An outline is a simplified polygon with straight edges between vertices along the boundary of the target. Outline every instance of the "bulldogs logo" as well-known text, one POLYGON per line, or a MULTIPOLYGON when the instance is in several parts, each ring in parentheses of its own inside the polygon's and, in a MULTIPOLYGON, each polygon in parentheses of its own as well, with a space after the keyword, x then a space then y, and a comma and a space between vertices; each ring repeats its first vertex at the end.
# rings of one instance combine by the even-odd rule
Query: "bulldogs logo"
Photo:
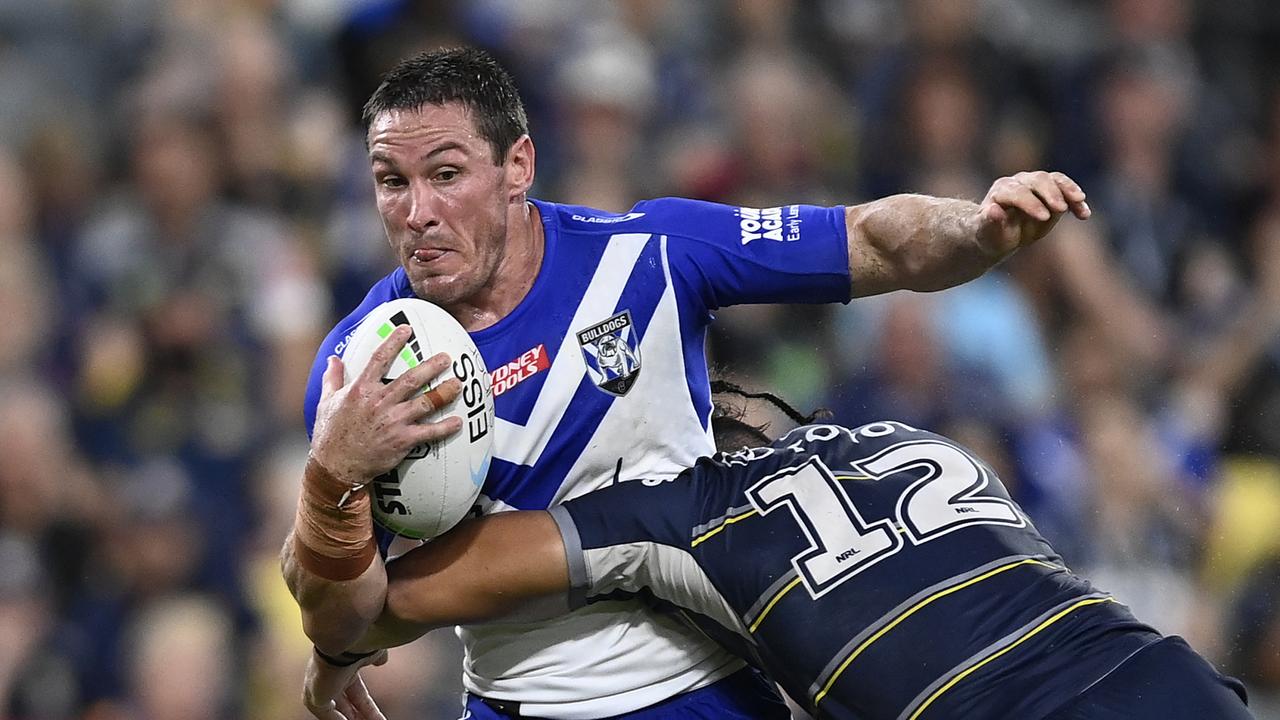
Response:
POLYGON ((577 333, 588 372, 599 389, 614 396, 623 396, 628 392, 638 377, 641 366, 639 340, 629 312, 624 311, 577 333))

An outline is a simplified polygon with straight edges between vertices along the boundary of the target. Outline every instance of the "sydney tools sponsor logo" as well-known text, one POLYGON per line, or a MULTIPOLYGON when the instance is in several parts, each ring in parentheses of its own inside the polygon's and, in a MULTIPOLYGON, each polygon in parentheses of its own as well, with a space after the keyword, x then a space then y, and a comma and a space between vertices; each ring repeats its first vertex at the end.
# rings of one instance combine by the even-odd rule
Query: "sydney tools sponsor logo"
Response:
POLYGON ((550 364, 544 344, 540 345, 525 352, 515 359, 497 368, 491 373, 493 393, 495 398, 512 389, 519 383, 540 372, 549 368, 550 364))

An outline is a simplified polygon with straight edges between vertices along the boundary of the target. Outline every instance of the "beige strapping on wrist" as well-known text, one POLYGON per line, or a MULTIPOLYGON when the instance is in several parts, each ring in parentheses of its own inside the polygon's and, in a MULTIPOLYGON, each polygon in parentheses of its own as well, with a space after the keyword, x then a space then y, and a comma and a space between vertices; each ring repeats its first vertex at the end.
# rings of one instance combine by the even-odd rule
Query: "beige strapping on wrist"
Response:
POLYGON ((370 565, 378 553, 373 535, 369 493, 363 489, 357 490, 339 480, 313 458, 308 458, 295 520, 294 555, 303 569, 327 580, 344 581, 359 577, 370 565), (345 495, 346 501, 338 507, 345 495))

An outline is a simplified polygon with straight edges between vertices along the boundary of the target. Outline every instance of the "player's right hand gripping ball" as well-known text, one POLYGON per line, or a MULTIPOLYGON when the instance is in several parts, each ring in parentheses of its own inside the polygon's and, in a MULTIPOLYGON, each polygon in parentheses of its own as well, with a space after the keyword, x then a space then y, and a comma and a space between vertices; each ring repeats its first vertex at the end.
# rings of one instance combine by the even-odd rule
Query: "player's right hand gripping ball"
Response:
POLYGON ((455 414, 463 420, 462 431, 444 439, 415 447, 396 468, 372 482, 374 520, 396 534, 418 539, 435 537, 457 524, 474 505, 491 463, 495 419, 490 377, 474 342, 458 322, 440 307, 420 299, 404 298, 385 303, 371 310, 354 332, 342 354, 347 384, 360 374, 383 339, 399 325, 410 325, 413 333, 383 379, 387 383, 439 352, 447 353, 452 360, 451 368, 431 383, 432 388, 451 377, 458 377, 463 389, 453 402, 437 410, 424 421, 436 421, 455 414))

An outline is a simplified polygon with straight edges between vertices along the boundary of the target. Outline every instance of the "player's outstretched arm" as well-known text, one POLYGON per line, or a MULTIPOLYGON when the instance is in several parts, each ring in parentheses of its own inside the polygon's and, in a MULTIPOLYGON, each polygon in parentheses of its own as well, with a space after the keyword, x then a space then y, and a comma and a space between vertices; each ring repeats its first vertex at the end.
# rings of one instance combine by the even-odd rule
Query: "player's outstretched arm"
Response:
POLYGON ((454 416, 432 424, 418 421, 455 398, 461 386, 453 379, 421 395, 418 391, 448 366, 448 357, 439 354, 387 384, 381 381, 410 334, 400 327, 381 344, 359 376, 346 384, 340 359, 331 358, 324 374, 311 451, 305 472, 294 527, 282 550, 282 573, 302 612, 304 629, 320 651, 336 656, 348 650, 381 613, 386 599, 387 578, 374 538, 369 493, 363 488, 377 476, 397 465, 413 445, 438 439, 458 431, 461 421, 454 416))
POLYGON ((1019 248, 1036 241, 1049 232, 1060 217, 1068 211, 1083 220, 1091 214, 1084 191, 1063 173, 1038 171, 997 179, 981 203, 916 195, 895 195, 846 209, 851 283, 854 296, 866 296, 902 289, 933 291, 951 287, 975 278, 1019 248))
POLYGON ((518 618, 522 620, 550 617, 567 612, 570 580, 565 548, 555 521, 544 511, 501 513, 461 523, 451 531, 387 563, 388 588, 382 614, 355 648, 363 652, 405 644, 436 628, 518 618))

